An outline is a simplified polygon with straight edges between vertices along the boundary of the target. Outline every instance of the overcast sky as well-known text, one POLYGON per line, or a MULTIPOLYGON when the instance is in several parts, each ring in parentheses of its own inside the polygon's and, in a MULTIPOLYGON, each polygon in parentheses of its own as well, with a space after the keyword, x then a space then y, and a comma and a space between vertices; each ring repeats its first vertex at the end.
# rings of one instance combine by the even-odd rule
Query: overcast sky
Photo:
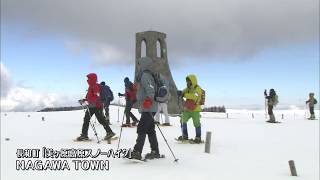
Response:
MULTIPOLYGON (((1 70, 1 94, 2 100, 9 94, 9 90, 19 86, 8 80, 10 76, 10 71, 15 69, 13 61, 21 62, 34 57, 30 56, 24 59, 14 59, 6 50, 14 51, 15 46, 11 37, 15 36, 16 43, 21 42, 26 45, 43 47, 49 45, 53 41, 61 41, 67 53, 72 54, 81 59, 86 55, 91 64, 117 68, 124 66, 131 68, 134 57, 134 49, 135 33, 148 30, 153 30, 167 33, 168 55, 172 69, 177 70, 176 74, 180 75, 179 68, 188 67, 200 63, 245 63, 259 59, 257 57, 269 50, 287 50, 293 47, 298 47, 309 52, 311 46, 313 67, 319 65, 313 60, 319 53, 317 49, 319 45, 319 0, 313 0, 196 0, 163 0, 159 1, 147 0, 58 0, 1 0, 1 41, 2 45, 1 70)), ((319 84, 315 84, 311 90, 319 91, 319 84)), ((59 54, 52 48, 52 52, 47 55, 59 54)), ((26 79, 15 79, 17 83, 26 79)), ((319 71, 318 66, 313 72, 319 71)), ((18 74, 12 74, 13 78, 18 74)))

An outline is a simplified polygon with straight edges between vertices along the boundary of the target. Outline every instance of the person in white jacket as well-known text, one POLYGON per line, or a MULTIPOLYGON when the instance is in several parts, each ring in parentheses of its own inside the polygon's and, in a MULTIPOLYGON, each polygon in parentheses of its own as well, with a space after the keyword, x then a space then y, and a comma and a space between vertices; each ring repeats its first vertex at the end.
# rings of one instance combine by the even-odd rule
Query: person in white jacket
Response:
POLYGON ((170 126, 170 122, 167 108, 167 102, 165 103, 160 103, 158 104, 158 108, 157 112, 155 116, 155 119, 156 123, 160 123, 160 117, 161 113, 163 113, 165 117, 165 123, 161 124, 164 126, 170 126))
MULTIPOLYGON (((168 104, 168 101, 164 102, 158 102, 158 109, 155 116, 155 123, 156 123, 160 124, 160 117, 161 113, 163 113, 165 117, 165 123, 162 124, 164 126, 170 126, 170 123, 169 116, 167 108, 168 104)), ((162 75, 161 74, 161 78, 164 82, 162 83, 166 85, 165 86, 169 88, 169 81, 162 75)), ((170 95, 169 90, 168 92, 168 100, 169 100, 171 96, 170 95)))

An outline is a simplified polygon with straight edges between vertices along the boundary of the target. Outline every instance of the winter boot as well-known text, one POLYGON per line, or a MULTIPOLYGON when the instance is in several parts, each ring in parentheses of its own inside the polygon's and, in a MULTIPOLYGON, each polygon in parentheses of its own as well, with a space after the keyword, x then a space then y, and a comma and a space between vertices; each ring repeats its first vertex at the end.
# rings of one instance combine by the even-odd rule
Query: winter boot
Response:
POLYGON ((81 134, 80 136, 76 138, 76 141, 88 141, 89 139, 87 135, 83 135, 81 134))
POLYGON ((309 119, 310 120, 315 120, 315 115, 313 114, 312 113, 309 119))
POLYGON ((196 137, 192 142, 196 144, 198 144, 202 143, 202 141, 200 137, 196 137))
POLYGON ((153 150, 151 152, 146 154, 145 157, 145 159, 153 159, 157 158, 157 159, 161 157, 159 153, 160 152, 157 152, 153 150))
POLYGON ((176 139, 179 141, 184 141, 188 140, 188 137, 186 136, 180 136, 176 139))
POLYGON ((265 122, 274 123, 277 121, 275 121, 275 117, 272 113, 272 115, 269 115, 270 118, 271 119, 265 122))
POLYGON ((142 158, 141 153, 135 150, 134 150, 132 151, 131 151, 128 153, 127 154, 125 157, 125 158, 132 159, 142 160, 142 158))
POLYGON ((115 137, 115 133, 111 131, 112 132, 107 133, 107 134, 104 139, 105 140, 111 139, 114 135, 115 137))

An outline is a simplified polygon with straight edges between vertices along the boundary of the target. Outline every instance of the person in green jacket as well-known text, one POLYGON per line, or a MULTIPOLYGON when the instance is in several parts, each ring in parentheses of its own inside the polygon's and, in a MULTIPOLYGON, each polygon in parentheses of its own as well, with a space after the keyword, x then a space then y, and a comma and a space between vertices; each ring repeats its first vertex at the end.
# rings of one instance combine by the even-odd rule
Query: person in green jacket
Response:
POLYGON ((314 93, 309 93, 309 98, 306 102, 307 105, 308 103, 310 112, 310 117, 307 119, 311 120, 315 120, 316 118, 315 119, 314 107, 316 103, 317 105, 317 101, 314 97, 314 93))
POLYGON ((182 115, 181 120, 182 136, 178 137, 178 141, 181 141, 188 140, 188 136, 187 123, 190 118, 192 118, 194 127, 195 127, 196 135, 195 139, 192 141, 195 143, 201 143, 201 129, 200 116, 201 108, 200 103, 201 99, 202 91, 201 87, 198 84, 197 79, 195 75, 188 75, 186 78, 187 88, 184 89, 181 94, 184 100, 184 106, 182 115))

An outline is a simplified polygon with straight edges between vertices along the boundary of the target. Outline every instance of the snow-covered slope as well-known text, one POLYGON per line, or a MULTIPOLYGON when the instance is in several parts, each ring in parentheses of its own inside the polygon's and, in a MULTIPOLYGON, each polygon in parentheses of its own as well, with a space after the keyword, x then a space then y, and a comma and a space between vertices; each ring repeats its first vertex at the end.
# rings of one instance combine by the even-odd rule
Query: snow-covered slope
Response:
MULTIPOLYGON (((211 154, 204 153, 204 145, 179 144, 173 139, 181 134, 179 117, 170 117, 174 126, 161 128, 175 154, 179 159, 179 163, 174 163, 170 152, 164 140, 157 129, 157 134, 161 153, 166 155, 165 159, 155 160, 140 164, 130 163, 122 159, 107 158, 103 156, 96 158, 102 160, 109 160, 109 170, 92 170, 86 171, 82 170, 76 171, 71 163, 72 159, 67 159, 71 170, 57 171, 48 170, 44 171, 30 170, 26 171, 16 170, 16 160, 21 160, 16 156, 17 149, 40 149, 44 147, 59 150, 63 148, 81 148, 92 149, 94 153, 99 147, 102 151, 117 148, 117 140, 109 144, 105 142, 97 145, 96 141, 79 143, 71 141, 80 134, 84 113, 83 111, 61 112, 1 112, 1 179, 5 180, 22 179, 38 180, 49 179, 93 179, 97 180, 102 179, 138 179, 142 180, 153 179, 167 179, 230 180, 291 180, 288 161, 294 159, 299 177, 294 179, 309 180, 319 180, 319 121, 313 121, 305 120, 305 111, 276 111, 276 117, 283 123, 277 124, 265 123, 264 111, 244 111, 229 110, 227 114, 209 113, 202 113, 203 140, 207 130, 212 132, 212 150, 211 154)), ((120 148, 132 148, 136 138, 136 128, 124 128, 120 148)), ((120 108, 120 122, 117 122, 118 116, 118 107, 111 106, 111 128, 119 135, 122 118, 123 108, 120 108)), ((103 138, 105 133, 101 125, 97 122, 96 127, 99 137, 103 138)), ((193 137, 195 133, 191 119, 188 124, 189 136, 193 137)), ((146 139, 144 153, 150 152, 149 143, 146 139)), ((95 140, 91 127, 88 135, 95 140)), ((139 113, 135 111, 136 116, 140 117, 139 113)), ((44 161, 48 159, 39 158, 44 161)))

